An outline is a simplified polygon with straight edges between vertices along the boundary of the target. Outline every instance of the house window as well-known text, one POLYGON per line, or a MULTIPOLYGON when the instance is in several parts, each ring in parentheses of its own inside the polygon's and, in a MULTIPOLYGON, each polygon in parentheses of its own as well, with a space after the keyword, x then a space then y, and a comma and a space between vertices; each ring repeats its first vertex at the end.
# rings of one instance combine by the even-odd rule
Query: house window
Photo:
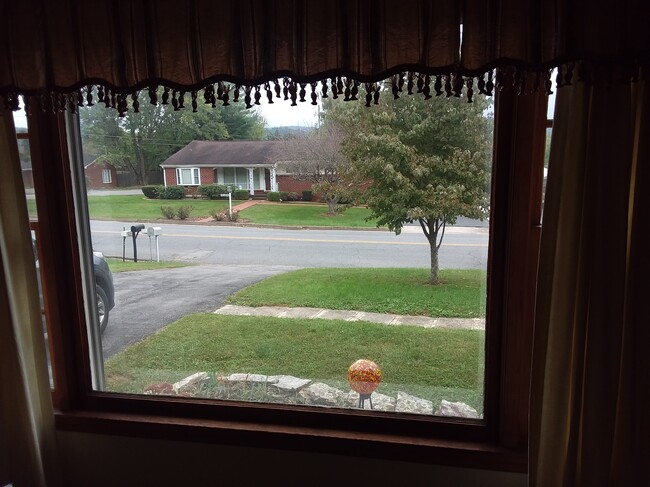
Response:
MULTIPOLYGON (((520 277, 519 268, 513 269, 513 257, 505 258, 509 241, 518 242, 511 247, 517 258, 528 258, 532 255, 517 248, 523 246, 517 238, 522 228, 526 228, 527 221, 521 227, 504 225, 506 221, 516 223, 517 219, 509 216, 509 211, 525 213, 521 205, 508 206, 509 192, 528 179, 511 180, 513 161, 507 160, 499 161, 500 145, 497 139, 497 167, 492 185, 493 193, 490 224, 495 226, 489 231, 495 238, 489 261, 491 270, 487 284, 487 295, 488 308, 496 316, 483 337, 478 339, 478 348, 472 345, 480 351, 485 343, 485 363, 481 351, 475 358, 476 362, 471 367, 480 370, 485 366, 489 373, 485 380, 479 379, 481 389, 486 384, 486 393, 484 419, 454 424, 439 421, 432 416, 396 415, 376 414, 366 409, 362 412, 354 405, 350 406, 349 414, 342 414, 340 410, 331 413, 326 409, 319 409, 315 412, 292 408, 294 404, 302 405, 299 390, 288 399, 284 398, 281 407, 271 404, 263 408, 247 406, 244 401, 259 401, 260 394, 265 394, 269 383, 258 380, 261 376, 296 375, 300 374, 276 370, 252 370, 246 362, 237 362, 240 373, 245 375, 251 386, 242 396, 241 376, 232 378, 232 374, 215 374, 218 370, 205 368, 204 357, 198 355, 182 364, 171 366, 189 329, 188 323, 201 327, 196 347, 183 348, 190 351, 206 350, 206 360, 227 361, 239 353, 259 358, 282 358, 284 352, 270 342, 259 341, 251 346, 232 347, 219 349, 219 345, 223 342, 222 332, 235 322, 235 318, 220 320, 223 326, 210 323, 214 316, 210 307, 193 321, 179 321, 169 330, 172 334, 155 333, 153 339, 170 338, 172 345, 169 349, 165 346, 140 356, 154 361, 147 364, 134 359, 134 355, 145 346, 144 342, 135 344, 127 361, 115 359, 123 348, 119 341, 125 336, 110 321, 102 339, 106 363, 96 363, 84 372, 84 379, 88 384, 91 369, 95 374, 105 365, 113 383, 108 389, 120 387, 120 391, 132 394, 125 409, 121 406, 123 399, 110 393, 100 392, 93 393, 87 404, 103 404, 103 408, 115 407, 119 410, 128 410, 135 413, 161 415, 176 414, 181 416, 235 420, 310 428, 319 428, 330 420, 343 430, 357 431, 362 436, 368 432, 418 437, 427 441, 436 438, 458 439, 487 441, 494 437, 499 417, 508 425, 511 417, 519 415, 518 420, 525 416, 526 408, 517 407, 526 396, 526 386, 514 391, 520 399, 511 403, 506 400, 512 392, 507 375, 514 372, 526 381, 528 377, 524 367, 510 367, 503 372, 498 368, 501 363, 517 363, 515 350, 502 344, 518 342, 508 338, 510 333, 525 333, 526 328, 518 318, 516 326, 500 330, 500 324, 507 321, 502 315, 502 311, 530 301, 519 298, 516 291, 531 293, 529 287, 506 289, 512 277, 520 277), (204 387, 218 386, 226 395, 225 399, 218 397, 217 405, 213 404, 187 402, 187 396, 204 387), (142 394, 168 396, 177 394, 180 388, 186 386, 179 398, 172 400, 157 398, 140 399, 142 394), (208 372, 208 378, 201 374, 196 372, 208 372), (499 379, 503 376, 503 385, 499 386, 499 379)), ((234 240, 235 244, 229 248, 252 260, 246 263, 260 266, 262 261, 257 259, 266 258, 265 265, 274 268, 259 273, 252 279, 251 283, 273 274, 287 271, 273 256, 294 255, 305 249, 307 242, 293 236, 284 236, 266 239, 253 235, 235 236, 230 228, 227 235, 220 236, 214 235, 202 240, 195 230, 183 240, 181 249, 177 250, 161 245, 162 260, 178 260, 182 257, 191 260, 215 258, 214 264, 223 264, 226 253, 226 243, 234 240), (281 241, 281 253, 270 255, 272 241, 281 241), (252 243, 253 247, 244 250, 243 242, 252 243)), ((223 289, 234 281, 221 269, 208 268, 209 279, 194 290, 183 286, 193 283, 200 272, 189 273, 190 278, 182 278, 176 283, 179 287, 175 294, 191 295, 211 289, 223 289)), ((289 340, 294 338, 290 331, 280 336, 269 327, 256 327, 252 317, 239 318, 231 334, 235 339, 248 340, 251 336, 276 338, 289 340)), ((145 300, 139 300, 137 310, 127 319, 137 319, 140 324, 159 307, 170 303, 177 317, 178 301, 172 301, 173 294, 166 302, 160 301, 144 306, 145 300)), ((506 135, 516 134, 514 121, 518 119, 505 110, 506 114, 496 121, 501 130, 504 146, 510 147, 510 142, 505 140, 506 135)), ((154 278, 137 288, 149 287, 155 295, 158 289, 168 288, 173 284, 169 277, 179 271, 173 270, 168 277, 163 277, 158 269, 154 278)), ((346 387, 345 372, 337 371, 338 377, 319 376, 321 370, 315 369, 310 379, 316 379, 333 388, 346 387)), ((177 180, 184 184, 199 184, 198 168, 178 168, 177 180)), ((480 241, 464 246, 450 241, 449 251, 457 256, 468 253, 472 249, 488 249, 480 241)), ((344 251, 342 237, 337 233, 332 242, 342 259, 349 257, 357 261, 359 253, 344 251)), ((396 368, 384 369, 383 383, 391 385, 397 395, 405 384, 394 378, 389 378, 388 371, 396 368)), ((315 350, 305 364, 337 352, 336 345, 326 349, 315 350)), ((417 357, 413 356, 413 351, 406 350, 402 360, 404 364, 413 363, 416 369, 421 370, 417 357)), ((88 235, 96 249, 103 250, 102 230, 97 227, 97 235, 88 235)), ((77 242, 67 241, 67 248, 70 254, 75 256, 77 242)), ((141 259, 148 255, 141 237, 138 241, 141 259)), ((112 311, 111 320, 117 320, 120 301, 118 290, 116 309, 112 311)), ((501 443, 517 446, 523 437, 515 435, 510 441, 501 443)), ((363 328, 363 324, 349 321, 346 329, 363 328)), ((360 240, 360 244, 366 245, 374 237, 369 235, 360 240)), ((183 312, 194 316, 199 309, 194 307, 183 312)), ((363 357, 363 346, 354 354, 354 359, 363 357)), ((297 332, 311 334, 311 329, 307 325, 297 332)), ((318 250, 310 253, 313 262, 319 258, 318 250)), ((68 330, 71 338, 85 335, 68 330)), ((536 147, 522 145, 525 151, 532 152, 536 147)), ((236 265, 240 276, 242 268, 241 260, 236 265)), ((125 276, 122 281, 126 285, 131 276, 125 276)), ((238 172, 232 171, 232 177, 236 180, 238 172)), ((397 249, 397 244, 389 243, 390 248, 397 249)), ((386 232, 376 233, 383 237, 390 234, 386 232)), ((129 290, 125 289, 126 296, 133 296, 129 290)), ((45 117, 36 109, 37 117, 45 117)), ((423 375, 422 380, 426 382, 430 378, 423 375)), ((479 294, 475 299, 487 299, 479 294)), ((321 278, 320 282, 327 282, 328 278, 321 278)), ((64 231, 59 236, 67 238, 64 231)), ((441 384, 440 391, 448 385, 441 384)), ((384 262, 393 263, 388 257, 384 262)), ((525 134, 517 134, 521 138, 525 138, 525 134)), ((65 140, 59 137, 49 140, 65 140)), ((543 151, 539 162, 543 163, 543 151)), ((75 299, 72 291, 69 299, 75 299)), ((165 236, 163 228, 162 238, 164 243, 165 236)), ((425 382, 416 385, 431 385, 425 382)), ((415 244, 407 248, 418 248, 415 244)), ((515 312, 512 319, 519 317, 515 312)), ((168 242, 175 238, 170 235, 168 242)), ((481 294, 486 294, 485 286, 481 294)), ((122 246, 117 251, 121 254, 122 246)), ((87 345, 80 343, 80 348, 87 345)))
POLYGON ((200 173, 199 168, 176 168, 177 180, 177 185, 200 185, 200 173))
POLYGON ((239 189, 249 189, 249 176, 247 168, 237 167, 224 167, 223 172, 224 184, 231 185, 235 185, 239 189))
POLYGON ((112 183, 112 175, 110 169, 103 169, 102 172, 102 183, 104 184, 108 184, 112 183))

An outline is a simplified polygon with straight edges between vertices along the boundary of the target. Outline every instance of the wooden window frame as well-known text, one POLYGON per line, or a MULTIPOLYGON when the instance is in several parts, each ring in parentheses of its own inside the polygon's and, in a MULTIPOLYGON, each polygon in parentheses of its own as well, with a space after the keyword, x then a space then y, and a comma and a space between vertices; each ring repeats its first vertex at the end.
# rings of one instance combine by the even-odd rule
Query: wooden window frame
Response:
POLYGON ((92 390, 73 195, 68 159, 64 115, 42 113, 36 100, 28 118, 35 187, 44 255, 40 256, 48 267, 46 279, 51 306, 52 344, 57 397, 56 426, 59 430, 148 437, 344 454, 518 472, 527 472, 527 429, 535 287, 540 228, 539 224, 546 116, 546 98, 542 93, 517 96, 512 90, 504 89, 496 99, 492 194, 492 219, 488 265, 488 324, 486 336, 485 421, 348 410, 335 410, 284 405, 214 401, 176 397, 143 396, 97 392, 92 390))

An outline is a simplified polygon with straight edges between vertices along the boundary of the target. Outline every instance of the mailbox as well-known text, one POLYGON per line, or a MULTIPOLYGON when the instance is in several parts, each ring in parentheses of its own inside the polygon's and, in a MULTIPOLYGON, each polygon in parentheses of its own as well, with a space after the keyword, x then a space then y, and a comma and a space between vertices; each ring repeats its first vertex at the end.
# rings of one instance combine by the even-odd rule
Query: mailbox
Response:
POLYGON ((162 228, 160 227, 147 227, 147 230, 146 230, 149 237, 162 235, 161 234, 162 232, 162 228))
POLYGON ((145 229, 145 225, 143 224, 139 224, 137 225, 132 225, 131 228, 131 233, 136 235, 134 236, 137 237, 137 235, 140 231, 145 229))
POLYGON ((159 245, 158 238, 162 233, 162 227, 147 227, 146 232, 149 238, 150 252, 150 259, 153 260, 152 247, 151 237, 155 237, 156 249, 156 261, 158 262, 160 261, 159 256, 159 245))
POLYGON ((125 259, 125 242, 127 237, 131 237, 133 242, 133 250, 134 262, 137 262, 137 250, 136 239, 140 231, 144 230, 145 226, 144 224, 139 224, 130 226, 130 231, 127 231, 124 226, 121 233, 123 240, 123 262, 125 259))

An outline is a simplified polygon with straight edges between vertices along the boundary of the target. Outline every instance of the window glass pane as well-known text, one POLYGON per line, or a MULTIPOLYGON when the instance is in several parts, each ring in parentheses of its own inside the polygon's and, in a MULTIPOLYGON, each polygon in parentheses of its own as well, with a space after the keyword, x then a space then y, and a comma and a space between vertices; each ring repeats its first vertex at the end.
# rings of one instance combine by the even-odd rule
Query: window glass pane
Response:
MULTIPOLYGON (((105 290, 102 342, 106 390, 139 394, 160 394, 344 408, 362 407, 413 414, 483 416, 483 399, 487 252, 488 248, 493 111, 491 99, 431 98, 405 95, 394 102, 388 91, 379 105, 367 108, 361 103, 320 103, 319 112, 289 134, 269 124, 295 108, 274 104, 277 113, 266 120, 276 140, 265 138, 263 111, 247 111, 239 107, 199 107, 199 113, 181 117, 167 107, 141 106, 141 113, 119 118, 116 112, 99 106, 81 108, 80 119, 84 150, 107 155, 118 170, 125 171, 140 185, 155 185, 165 171, 167 184, 163 201, 156 191, 120 188, 119 194, 88 197, 93 249, 102 253, 112 276, 112 286, 105 290), (282 202, 237 208, 239 195, 233 194, 233 209, 221 194, 173 199, 174 173, 180 184, 199 184, 199 168, 166 168, 166 159, 175 154, 175 161, 198 139, 210 149, 210 159, 191 162, 205 168, 212 164, 225 183, 249 189, 248 165, 269 161, 233 160, 248 144, 284 163, 281 171, 269 170, 267 188, 278 188, 282 202), (165 123, 150 140, 133 140, 127 125, 164 119, 165 123), (146 168, 129 166, 137 153, 146 154, 146 168), (205 122, 200 133, 192 133, 192 115, 205 122), (128 229, 142 222, 144 228, 134 235, 128 229), (178 219, 192 220, 196 225, 180 225, 178 219), (211 129, 212 117, 221 121, 211 129), (383 231, 367 232, 379 226, 383 231)), ((261 188, 265 169, 255 168, 254 185, 261 188)))
POLYGON ((548 97, 547 122, 544 159, 542 199, 542 216, 543 218, 544 203, 550 153, 552 130, 557 88, 555 77, 558 71, 554 69, 552 77, 553 82, 552 89, 553 93, 548 97))
POLYGON ((235 169, 231 167, 225 167, 227 168, 223 168, 224 174, 224 183, 227 184, 234 184, 235 182, 235 169))

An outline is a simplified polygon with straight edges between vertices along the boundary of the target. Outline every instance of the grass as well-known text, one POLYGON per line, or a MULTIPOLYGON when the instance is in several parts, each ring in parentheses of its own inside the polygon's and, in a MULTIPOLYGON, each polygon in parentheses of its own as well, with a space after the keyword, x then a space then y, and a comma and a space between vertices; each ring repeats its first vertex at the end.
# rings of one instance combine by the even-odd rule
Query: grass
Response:
POLYGON ((347 391, 346 373, 349 365, 360 358, 368 358, 380 365, 383 373, 382 383, 377 392, 390 395, 402 391, 433 401, 435 407, 443 399, 465 402, 481 412, 484 353, 484 332, 472 330, 428 329, 406 326, 396 327, 364 322, 350 322, 331 320, 312 320, 196 314, 181 319, 152 336, 109 359, 105 365, 108 389, 117 392, 142 393, 148 384, 162 381, 173 382, 198 371, 222 373, 257 373, 271 375, 286 374, 322 382, 347 391))
POLYGON ((112 273, 116 273, 132 271, 151 270, 167 268, 173 268, 189 266, 194 264, 184 262, 174 261, 163 261, 159 262, 143 260, 139 260, 137 263, 130 260, 123 261, 119 258, 106 258, 112 273))
POLYGON ((351 269, 316 269, 310 268, 277 275, 239 291, 228 299, 229 304, 248 306, 273 305, 277 306, 310 307, 441 317, 453 317, 472 318, 485 316, 485 271, 475 270, 440 270, 440 276, 444 285, 432 286, 427 283, 430 271, 421 269, 369 269, 365 268, 351 269))
POLYGON ((228 208, 228 200, 218 200, 187 199, 181 200, 150 200, 141 195, 112 195, 110 196, 88 196, 88 202, 90 218, 125 220, 148 220, 163 219, 160 206, 170 206, 174 208, 188 205, 194 208, 189 218, 202 218, 210 216, 210 211, 214 209, 222 210, 228 208))
POLYGON ((370 214, 370 210, 363 208, 350 208, 338 215, 327 215, 327 205, 317 204, 287 203, 279 204, 263 204, 255 205, 242 211, 240 217, 253 223, 262 224, 297 226, 315 226, 330 227, 335 226, 365 228, 375 228, 377 224, 373 221, 365 221, 370 214))
MULTIPOLYGON (((359 228, 376 228, 375 221, 365 221, 370 214, 370 210, 363 208, 350 208, 341 214, 333 215, 327 215, 327 206, 322 204, 284 203, 255 205, 241 212, 241 218, 252 223, 293 226, 315 226, 330 227, 335 226, 359 228)), ((228 200, 206 200, 200 199, 168 200, 150 200, 141 195, 111 195, 109 196, 88 196, 88 203, 90 218, 122 220, 150 220, 163 219, 160 206, 170 206, 174 208, 187 205, 194 207, 189 219, 210 217, 210 210, 224 210, 228 208, 228 200)), ((34 200, 28 200, 28 209, 30 216, 36 217, 36 206, 34 200)), ((233 200, 233 206, 243 202, 233 200)))

